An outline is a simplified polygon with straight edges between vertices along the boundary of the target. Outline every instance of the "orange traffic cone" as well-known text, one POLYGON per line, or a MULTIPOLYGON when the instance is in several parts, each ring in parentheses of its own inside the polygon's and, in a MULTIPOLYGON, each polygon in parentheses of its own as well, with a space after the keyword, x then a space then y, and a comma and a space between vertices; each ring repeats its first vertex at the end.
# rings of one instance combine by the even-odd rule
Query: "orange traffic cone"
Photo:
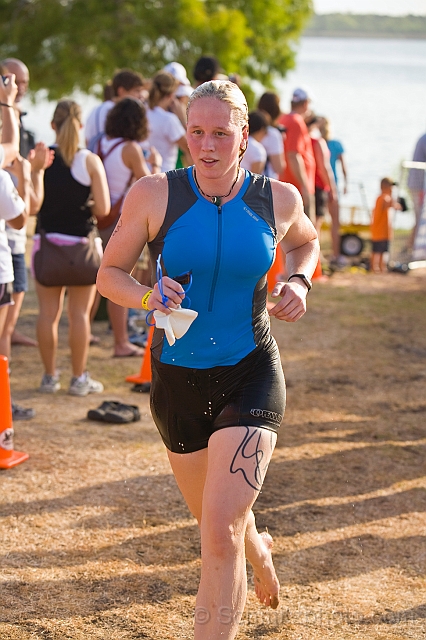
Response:
POLYGON ((267 274, 267 278, 268 294, 271 294, 278 280, 280 275, 283 274, 284 268, 283 256, 282 251, 279 244, 276 250, 275 260, 267 274))
POLYGON ((149 392, 151 384, 151 347, 154 329, 153 325, 150 329, 147 343, 143 357, 141 366, 140 373, 135 375, 127 376, 126 379, 127 382, 136 383, 132 391, 143 392, 149 392))
POLYGON ((9 378, 8 369, 8 360, 5 356, 0 355, 0 450, 0 469, 8 469, 28 459, 29 455, 26 453, 14 451, 13 446, 13 437, 14 433, 13 429, 9 378))
POLYGON ((321 263, 320 259, 318 259, 318 262, 315 270, 312 276, 312 280, 317 279, 326 279, 326 276, 323 275, 321 263))

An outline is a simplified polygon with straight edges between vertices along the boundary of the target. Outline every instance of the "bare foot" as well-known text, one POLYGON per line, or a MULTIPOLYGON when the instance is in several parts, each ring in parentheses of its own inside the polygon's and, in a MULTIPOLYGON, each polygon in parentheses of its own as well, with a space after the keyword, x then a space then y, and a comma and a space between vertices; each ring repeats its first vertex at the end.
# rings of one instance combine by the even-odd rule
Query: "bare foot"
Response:
POLYGON ((278 608, 279 600, 279 591, 280 587, 273 563, 272 556, 272 552, 273 540, 270 534, 263 531, 260 535, 262 539, 265 553, 261 566, 253 566, 255 591, 260 602, 274 609, 278 608))
POLYGON ((114 357, 141 357, 145 353, 145 349, 136 346, 128 342, 127 344, 120 347, 116 346, 114 353, 114 357))
POLYGON ((37 347, 39 343, 35 340, 23 334, 18 331, 14 330, 12 334, 11 340, 11 344, 18 344, 26 346, 32 346, 37 347))

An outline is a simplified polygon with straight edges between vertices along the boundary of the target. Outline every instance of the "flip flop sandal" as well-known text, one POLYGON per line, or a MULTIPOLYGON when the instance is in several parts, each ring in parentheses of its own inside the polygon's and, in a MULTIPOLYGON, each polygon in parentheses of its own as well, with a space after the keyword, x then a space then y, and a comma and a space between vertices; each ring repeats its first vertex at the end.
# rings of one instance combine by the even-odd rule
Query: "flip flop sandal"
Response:
POLYGON ((128 405, 123 403, 111 401, 105 401, 96 409, 88 410, 87 418, 92 420, 111 423, 127 423, 140 420, 140 414, 138 406, 134 405, 128 405))
POLYGON ((126 408, 124 405, 120 407, 112 407, 105 412, 104 419, 103 417, 104 422, 121 424, 133 422, 134 420, 134 412, 130 408, 126 408))
POLYGON ((131 411, 133 416, 133 421, 137 421, 140 420, 140 412, 138 406, 117 402, 110 402, 111 407, 115 410, 120 412, 121 411, 131 411))
POLYGON ((88 419, 98 421, 104 421, 106 411, 108 411, 111 407, 112 402, 106 401, 105 400, 98 408, 94 409, 88 411, 87 416, 88 419))

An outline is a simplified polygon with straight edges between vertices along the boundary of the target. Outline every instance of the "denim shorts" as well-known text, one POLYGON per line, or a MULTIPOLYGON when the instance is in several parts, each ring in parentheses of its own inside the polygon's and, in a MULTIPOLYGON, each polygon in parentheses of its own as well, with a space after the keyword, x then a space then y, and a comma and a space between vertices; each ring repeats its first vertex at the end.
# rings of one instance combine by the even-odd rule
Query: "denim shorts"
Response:
POLYGON ((13 291, 15 293, 19 293, 28 291, 28 282, 27 269, 25 259, 25 254, 12 254, 12 258, 14 274, 13 291))

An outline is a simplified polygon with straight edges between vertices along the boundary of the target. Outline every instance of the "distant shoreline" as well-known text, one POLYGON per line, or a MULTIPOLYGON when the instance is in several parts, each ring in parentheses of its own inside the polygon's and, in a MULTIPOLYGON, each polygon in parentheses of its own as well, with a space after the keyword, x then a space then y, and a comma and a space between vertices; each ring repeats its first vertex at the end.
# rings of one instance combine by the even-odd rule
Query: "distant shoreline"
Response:
POLYGON ((315 32, 310 30, 302 33, 302 37, 306 37, 342 38, 363 39, 361 38, 375 39, 414 40, 422 40, 426 39, 426 34, 422 35, 415 33, 401 33, 401 34, 377 32, 358 32, 354 33, 353 31, 327 31, 315 32))
POLYGON ((426 40, 426 16, 419 16, 409 15, 396 17, 370 14, 331 13, 329 14, 314 14, 303 33, 303 37, 329 37, 352 38, 411 39, 426 40))

